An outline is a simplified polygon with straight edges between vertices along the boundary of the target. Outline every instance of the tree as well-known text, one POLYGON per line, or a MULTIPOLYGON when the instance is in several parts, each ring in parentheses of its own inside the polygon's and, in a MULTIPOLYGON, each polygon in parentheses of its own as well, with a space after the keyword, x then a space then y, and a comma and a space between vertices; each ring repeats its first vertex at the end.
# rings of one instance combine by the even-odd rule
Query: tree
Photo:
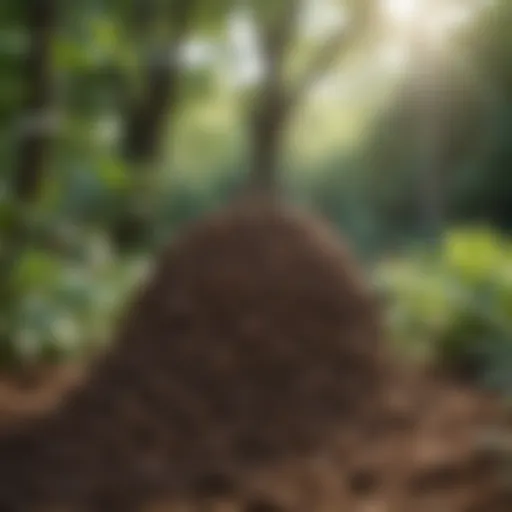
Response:
POLYGON ((54 103, 52 60, 52 44, 57 21, 57 0, 40 0, 26 5, 26 20, 29 39, 29 45, 25 72, 27 88, 27 94, 20 127, 21 135, 18 169, 15 175, 15 189, 18 196, 22 201, 31 201, 37 197, 43 177, 46 156, 48 145, 54 134, 54 103))
POLYGON ((474 67, 479 71, 486 89, 487 101, 491 104, 492 122, 480 130, 480 137, 487 142, 488 150, 485 160, 467 171, 467 176, 459 185, 458 207, 463 217, 492 222, 508 229, 512 228, 512 211, 510 199, 512 195, 512 177, 510 170, 512 163, 512 75, 510 63, 512 56, 512 33, 510 29, 512 21, 512 4, 506 0, 498 0, 493 2, 486 2, 479 13, 457 37, 458 47, 462 48, 474 67))
POLYGON ((304 3, 297 0, 282 0, 278 2, 258 2, 254 0, 251 4, 253 15, 255 20, 265 67, 264 75, 255 96, 255 104, 249 119, 249 125, 252 149, 250 181, 252 188, 258 191, 268 192, 274 190, 278 184, 278 161, 283 139, 285 135, 288 122, 313 83, 332 66, 335 61, 354 47, 361 40, 370 24, 373 0, 365 0, 342 2, 350 21, 321 43, 315 54, 302 71, 298 79, 289 84, 286 75, 287 68, 292 57, 298 31, 298 22, 304 3))
POLYGON ((411 60, 384 115, 379 119, 362 150, 363 156, 362 174, 380 222, 387 222, 396 229, 425 234, 435 238, 449 222, 460 217, 460 196, 471 181, 469 170, 476 166, 481 177, 485 178, 484 163, 489 155, 489 135, 493 130, 493 100, 490 96, 486 77, 478 70, 473 59, 467 57, 467 52, 457 44, 447 44, 441 48, 432 48, 422 37, 413 39, 411 60))
POLYGON ((124 148, 125 156, 133 163, 148 163, 154 158, 165 132, 166 121, 173 111, 177 101, 177 92, 180 73, 179 52, 191 28, 196 2, 175 0, 164 4, 151 0, 137 0, 135 4, 133 25, 135 34, 142 48, 142 85, 140 94, 136 96, 128 107, 124 148), (164 34, 162 38, 155 37, 154 33, 164 19, 164 34))

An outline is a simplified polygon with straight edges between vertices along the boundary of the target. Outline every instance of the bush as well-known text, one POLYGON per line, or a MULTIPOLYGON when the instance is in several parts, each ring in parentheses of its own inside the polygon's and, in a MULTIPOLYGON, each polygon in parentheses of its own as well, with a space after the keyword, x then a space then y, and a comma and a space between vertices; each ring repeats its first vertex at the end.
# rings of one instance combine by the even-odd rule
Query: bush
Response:
POLYGON ((393 340, 408 353, 434 363, 464 376, 481 379, 487 384, 512 390, 512 241, 488 229, 483 228, 448 231, 439 246, 429 251, 420 251, 407 257, 385 261, 377 268, 377 283, 387 301, 388 320, 393 340))
POLYGON ((143 268, 139 259, 135 258, 121 260, 115 257, 107 237, 98 232, 87 232, 80 230, 78 239, 67 248, 72 254, 63 255, 53 250, 28 244, 18 251, 12 264, 6 266, 6 262, 2 262, 3 282, 9 294, 2 302, 0 314, 0 367, 60 361, 68 357, 82 355, 107 338, 116 317, 143 268))

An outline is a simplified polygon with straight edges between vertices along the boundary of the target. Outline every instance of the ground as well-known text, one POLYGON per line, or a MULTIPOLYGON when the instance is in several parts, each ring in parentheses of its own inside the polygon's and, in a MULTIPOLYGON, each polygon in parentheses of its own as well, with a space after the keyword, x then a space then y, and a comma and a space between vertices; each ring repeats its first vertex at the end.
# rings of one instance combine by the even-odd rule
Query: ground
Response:
MULTIPOLYGON (((387 412, 365 428, 340 433, 339 439, 312 457, 284 460, 240 483, 210 482, 196 496, 179 504, 165 500, 152 505, 149 510, 233 512, 311 511, 320 512, 350 511, 355 512, 501 512, 512 510, 512 497, 501 484, 495 457, 482 448, 483 436, 493 428, 507 423, 506 411, 496 398, 446 379, 422 376, 405 377, 389 387, 387 412)), ((23 378, 5 374, 0 381, 0 421, 3 426, 19 421, 28 421, 59 406, 67 391, 80 382, 84 374, 83 368, 75 365, 46 368, 23 378)))

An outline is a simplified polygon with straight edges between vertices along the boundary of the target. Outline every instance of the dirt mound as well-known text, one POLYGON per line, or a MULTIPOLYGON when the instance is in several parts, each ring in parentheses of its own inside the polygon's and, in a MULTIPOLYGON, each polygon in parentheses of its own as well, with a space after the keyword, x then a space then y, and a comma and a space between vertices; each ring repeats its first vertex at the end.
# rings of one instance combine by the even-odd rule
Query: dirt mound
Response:
POLYGON ((134 304, 110 353, 95 367, 88 380, 56 414, 2 440, 0 447, 0 510, 32 510, 35 504, 84 506, 86 510, 132 510, 150 494, 188 489, 201 494, 235 485, 227 475, 240 475, 264 462, 313 452, 343 425, 362 419, 373 407, 379 393, 382 371, 378 321, 374 304, 356 265, 336 238, 323 224, 277 205, 256 204, 233 207, 197 223, 184 232, 162 256, 151 280, 134 304))

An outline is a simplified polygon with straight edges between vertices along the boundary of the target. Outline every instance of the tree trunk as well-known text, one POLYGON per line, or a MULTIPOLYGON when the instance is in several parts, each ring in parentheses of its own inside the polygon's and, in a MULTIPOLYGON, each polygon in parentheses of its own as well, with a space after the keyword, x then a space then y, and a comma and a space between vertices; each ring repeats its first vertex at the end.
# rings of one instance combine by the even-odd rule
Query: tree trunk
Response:
MULTIPOLYGON (((128 109, 124 145, 123 151, 126 158, 136 164, 150 163, 156 156, 164 135, 168 116, 173 114, 177 101, 178 84, 180 76, 180 66, 178 60, 178 52, 188 32, 193 10, 193 0, 174 2, 169 8, 170 23, 173 28, 173 35, 167 43, 154 45, 145 57, 142 96, 131 104, 128 109)), ((148 0, 142 0, 139 6, 138 33, 141 40, 150 39, 155 22, 167 15, 157 4, 148 0)))
POLYGON ((113 228, 114 239, 119 248, 129 248, 138 244, 147 236, 148 227, 152 222, 152 211, 147 206, 150 193, 147 188, 148 182, 146 172, 157 158, 162 143, 167 134, 168 118, 172 117, 177 105, 179 82, 181 74, 179 51, 188 33, 194 12, 195 0, 177 0, 160 3, 154 0, 137 0, 133 30, 141 44, 146 46, 142 74, 143 89, 140 96, 132 99, 127 108, 124 135, 121 151, 128 164, 133 165, 138 181, 136 189, 128 204, 113 228), (153 37, 155 24, 163 19, 168 18, 172 34, 167 41, 155 41, 153 37))
POLYGON ((172 111, 176 103, 176 95, 178 78, 179 74, 175 63, 164 65, 156 60, 147 64, 146 79, 146 91, 144 97, 133 105, 128 116, 127 128, 125 142, 125 157, 136 164, 150 162, 156 155, 164 134, 167 117, 172 111))
POLYGON ((252 154, 250 182, 251 188, 258 192, 269 193, 275 191, 279 188, 279 175, 278 171, 282 144, 282 140, 286 126, 286 121, 287 117, 282 102, 278 97, 274 97, 267 93, 262 104, 256 114, 253 120, 252 131, 252 154))
POLYGON ((45 161, 49 141, 53 138, 53 129, 51 115, 51 110, 53 102, 53 81, 51 61, 51 50, 52 34, 56 27, 56 21, 57 13, 55 0, 38 0, 31 2, 27 10, 27 22, 30 40, 26 64, 26 78, 28 86, 28 93, 24 110, 19 153, 19 161, 14 185, 18 197, 24 201, 31 201, 37 198, 43 178, 45 161))

